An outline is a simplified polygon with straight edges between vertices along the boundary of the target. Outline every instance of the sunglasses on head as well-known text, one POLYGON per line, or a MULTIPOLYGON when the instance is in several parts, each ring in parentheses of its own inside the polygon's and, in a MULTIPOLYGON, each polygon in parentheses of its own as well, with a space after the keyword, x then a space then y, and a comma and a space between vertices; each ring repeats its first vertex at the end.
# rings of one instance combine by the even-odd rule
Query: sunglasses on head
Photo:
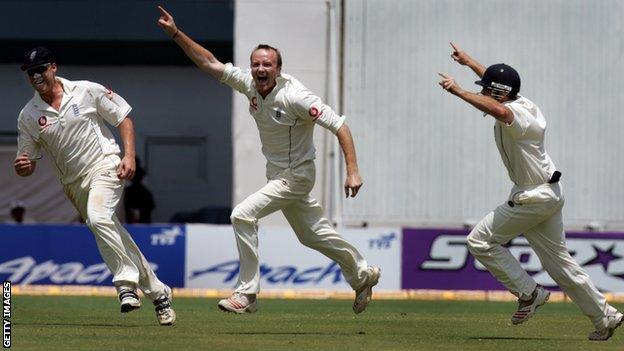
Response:
POLYGON ((27 71, 28 76, 32 77, 36 74, 43 74, 48 68, 50 64, 45 64, 27 70, 26 73, 27 71))

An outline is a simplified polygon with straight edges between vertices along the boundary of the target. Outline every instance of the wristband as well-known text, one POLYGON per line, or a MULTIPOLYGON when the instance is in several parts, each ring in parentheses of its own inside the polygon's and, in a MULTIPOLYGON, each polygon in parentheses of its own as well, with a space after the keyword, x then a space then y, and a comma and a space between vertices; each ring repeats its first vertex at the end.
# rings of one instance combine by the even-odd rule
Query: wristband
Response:
POLYGON ((172 40, 175 39, 179 32, 179 30, 180 29, 176 28, 176 32, 174 34, 171 38, 172 40))

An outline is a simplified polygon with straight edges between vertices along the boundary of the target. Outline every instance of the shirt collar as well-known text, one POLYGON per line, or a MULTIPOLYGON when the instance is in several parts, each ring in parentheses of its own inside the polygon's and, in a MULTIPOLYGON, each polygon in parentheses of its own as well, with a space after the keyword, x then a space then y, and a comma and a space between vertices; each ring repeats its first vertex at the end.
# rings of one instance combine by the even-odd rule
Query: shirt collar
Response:
MULTIPOLYGON (((33 100, 33 106, 38 109, 44 111, 48 110, 52 112, 56 112, 44 101, 43 101, 41 97, 37 91, 35 90, 33 100)), ((70 99, 72 96, 72 94, 76 86, 74 83, 68 80, 58 76, 56 78, 61 84, 64 92, 70 99)))

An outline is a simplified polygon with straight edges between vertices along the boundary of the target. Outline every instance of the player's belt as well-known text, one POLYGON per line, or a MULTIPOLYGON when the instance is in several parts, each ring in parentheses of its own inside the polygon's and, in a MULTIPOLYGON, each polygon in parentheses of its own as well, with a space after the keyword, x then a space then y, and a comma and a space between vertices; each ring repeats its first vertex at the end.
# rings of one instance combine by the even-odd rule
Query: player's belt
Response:
POLYGON ((555 171, 552 176, 548 182, 550 184, 556 183, 559 182, 560 178, 562 174, 561 172, 557 171, 555 171))

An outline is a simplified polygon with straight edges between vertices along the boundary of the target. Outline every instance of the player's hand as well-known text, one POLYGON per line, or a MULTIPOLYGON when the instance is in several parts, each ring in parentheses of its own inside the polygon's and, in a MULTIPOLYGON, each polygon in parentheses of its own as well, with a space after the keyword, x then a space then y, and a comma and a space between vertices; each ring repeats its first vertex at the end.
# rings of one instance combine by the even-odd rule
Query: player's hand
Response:
POLYGON ((462 91, 461 87, 455 82, 454 78, 448 75, 440 73, 438 73, 442 78, 439 84, 442 88, 453 94, 457 95, 458 93, 462 91))
POLYGON ((470 62, 471 58, 466 52, 462 50, 459 46, 452 42, 450 42, 451 47, 452 45, 453 51, 451 55, 452 59, 462 65, 466 65, 470 62))
POLYGON ((136 168, 135 158, 133 157, 124 156, 117 170, 117 176, 121 179, 125 179, 132 180, 135 174, 136 168))
POLYGON ((348 196, 354 197, 356 196, 363 184, 362 178, 360 177, 359 173, 356 173, 348 175, 347 174, 347 178, 345 182, 344 187, 346 198, 350 197, 348 196))
POLYGON ((34 172, 35 168, 36 162, 30 159, 27 154, 20 154, 14 161, 14 168, 17 174, 24 177, 29 176, 34 172))
POLYGON ((162 6, 158 6, 158 8, 161 14, 160 18, 158 20, 158 24, 164 31, 169 37, 172 37, 178 30, 173 18, 162 6))

